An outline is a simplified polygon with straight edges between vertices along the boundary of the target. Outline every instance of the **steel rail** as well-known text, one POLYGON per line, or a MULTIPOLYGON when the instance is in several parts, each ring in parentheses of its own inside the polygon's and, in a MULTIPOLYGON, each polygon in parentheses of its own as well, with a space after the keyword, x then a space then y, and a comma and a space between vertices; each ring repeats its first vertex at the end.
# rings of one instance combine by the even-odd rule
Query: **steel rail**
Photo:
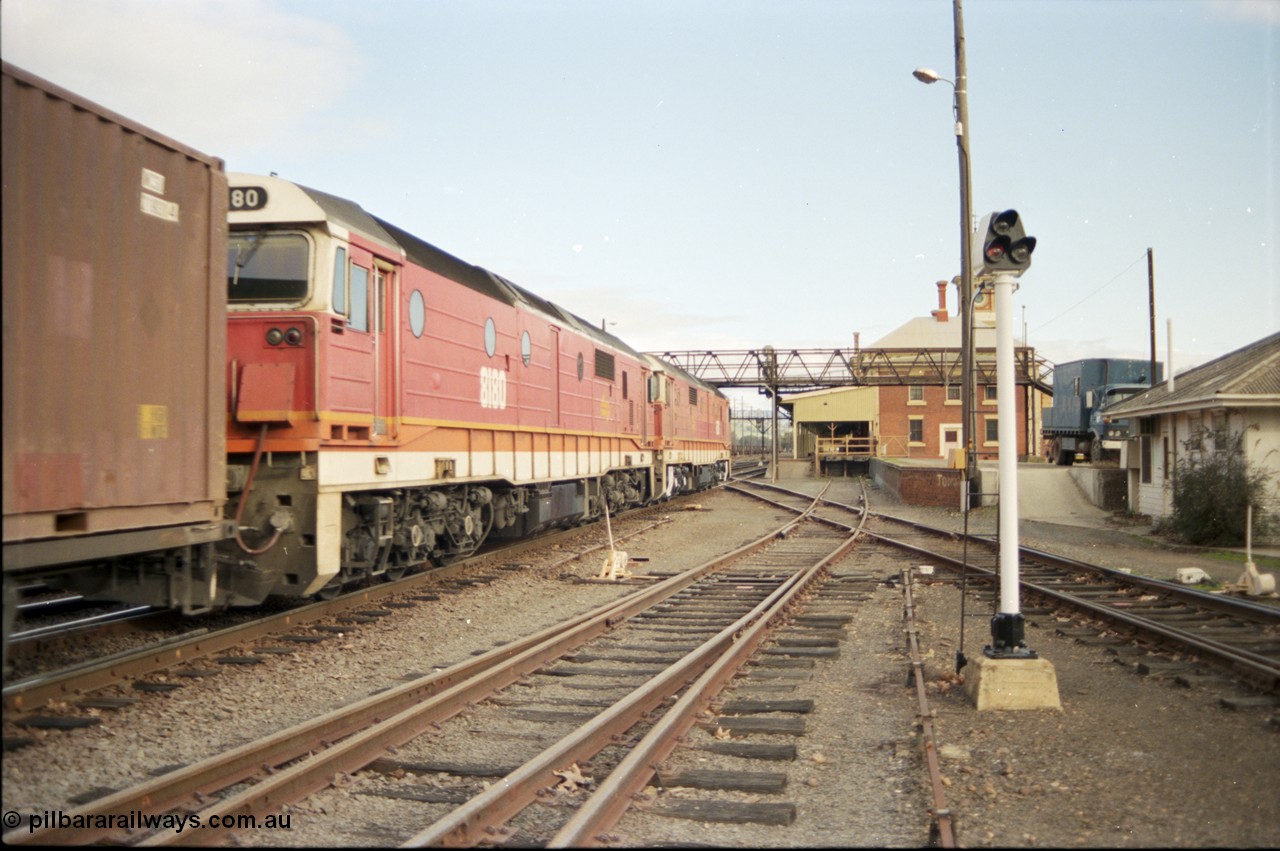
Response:
MULTIPOLYGON (((807 586, 816 568, 812 567, 787 579, 752 610, 581 727, 511 773, 446 817, 406 841, 401 847, 424 847, 432 845, 474 845, 489 838, 484 829, 503 823, 535 801, 538 791, 556 783, 555 770, 592 756, 695 679, 695 684, 684 692, 687 697, 705 687, 715 692, 734 674, 760 642, 765 624, 807 586)), ((659 724, 664 740, 668 733, 663 723, 672 713, 668 710, 659 724)), ((612 803, 596 794, 589 801, 612 803)), ((673 748, 676 740, 666 739, 673 748)))
MULTIPOLYGON (((94 690, 218 653, 251 640, 313 623, 357 606, 363 606, 458 575, 482 558, 519 553, 533 546, 544 546, 558 535, 520 542, 512 546, 389 582, 370 586, 324 601, 319 601, 250 622, 212 631, 202 629, 191 635, 171 639, 136 650, 127 651, 52 674, 36 676, 3 687, 3 708, 5 713, 33 711, 53 700, 68 700, 94 690)), ((659 520, 618 538, 623 540, 669 521, 659 520)), ((573 557, 580 557, 600 549, 593 546, 573 557)))
MULTIPOLYGON (((679 591, 698 579, 697 567, 655 585, 644 588, 526 637, 422 678, 369 697, 254 742, 246 744, 89 803, 69 813, 73 816, 94 816, 135 811, 161 812, 261 774, 265 768, 274 772, 249 789, 263 792, 257 806, 269 807, 282 801, 267 794, 288 782, 302 765, 319 765, 322 759, 337 764, 316 788, 323 788, 337 771, 356 771, 385 751, 386 744, 373 746, 373 754, 357 766, 360 758, 339 760, 352 746, 344 740, 345 752, 331 747, 282 772, 274 769, 368 728, 423 707, 427 725, 457 711, 475 698, 466 683, 493 671, 514 681, 529 672, 544 662, 528 663, 540 646, 572 646, 604 632, 649 605, 679 591)), ((4 841, 15 844, 87 844, 110 836, 110 828, 67 830, 52 828, 29 834, 5 834, 4 841)), ((171 841, 208 841, 194 835, 208 831, 184 831, 183 835, 171 835, 171 841)), ((741 554, 768 543, 772 534, 734 551, 741 554)), ((216 806, 200 812, 213 815, 216 806)))
MULTIPOLYGON (((1131 614, 1120 609, 1057 590, 1050 586, 1022 578, 1019 585, 1046 597, 1113 622, 1120 623, 1145 632, 1157 635, 1231 664, 1256 677, 1268 688, 1274 688, 1280 681, 1280 661, 1269 657, 1236 647, 1174 627, 1167 627, 1154 620, 1131 614)), ((872 531, 868 535, 886 543, 960 568, 961 561, 872 531)), ((994 580, 995 571, 968 564, 967 569, 994 580)))
POLYGON ((946 805, 945 792, 933 726, 933 713, 928 702, 924 671, 924 664, 919 645, 918 630, 915 620, 915 606, 913 590, 914 576, 912 567, 903 567, 901 573, 904 602, 904 624, 917 698, 918 718, 926 761, 932 789, 933 805, 930 811, 933 832, 939 846, 945 848, 956 848, 951 811, 946 805))
MULTIPOLYGON (((556 769, 590 757, 638 722, 723 657, 727 649, 743 638, 742 633, 765 614, 776 612, 780 600, 791 600, 789 591, 796 588, 800 574, 793 574, 750 611, 631 692, 587 723, 549 747, 460 807, 404 842, 400 847, 424 847, 437 844, 473 845, 488 838, 487 829, 502 824, 535 801, 539 791, 555 784, 556 769)), ((755 552, 787 533, 804 519, 803 515, 750 546, 750 552, 755 552)), ((707 563, 718 567, 749 554, 740 550, 707 563)))
MULTIPOLYGON (((956 848, 951 810, 947 807, 933 728, 932 715, 927 698, 923 669, 923 661, 918 642, 918 631, 914 623, 915 607, 911 586, 913 571, 910 567, 902 569, 902 581, 904 597, 904 626, 907 636, 907 646, 917 693, 917 716, 922 738, 922 745, 933 797, 933 805, 930 809, 932 839, 942 848, 956 848)), ((813 504, 822 503, 838 507, 860 516, 857 534, 863 534, 868 520, 876 515, 861 508, 824 499, 825 488, 813 504)), ((791 511, 796 508, 742 488, 733 488, 741 493, 791 511)), ((760 487, 793 496, 807 495, 771 484, 753 483, 760 487)), ((862 485, 862 505, 867 503, 866 486, 862 485)), ((832 520, 827 520, 834 525, 844 525, 832 520)), ((879 537, 866 533, 870 537, 879 537)))
MULTIPOLYGON (((287 802, 299 799, 328 786, 335 774, 356 772, 384 754, 388 747, 400 745, 497 690, 519 680, 588 641, 606 633, 637 614, 678 593, 719 568, 763 548, 801 521, 797 520, 731 552, 605 606, 593 614, 571 619, 509 649, 500 665, 489 668, 389 717, 379 717, 375 724, 304 761, 264 777, 244 791, 199 812, 203 824, 212 818, 263 814, 287 802)), ((532 802, 537 790, 556 783, 552 770, 567 763, 560 762, 545 768, 528 765, 491 787, 498 800, 492 805, 502 808, 511 807, 519 799, 525 799, 518 810, 532 802)), ((602 737, 601 748, 663 700, 665 695, 636 693, 616 715, 592 725, 593 734, 602 737)), ((204 843, 217 838, 208 831, 157 834, 141 844, 154 845, 204 843)), ((492 818, 491 812, 451 827, 446 833, 477 828, 479 820, 492 818)))
POLYGON ((673 751, 680 740, 694 725, 699 714, 711 704, 723 688, 761 644, 778 617, 835 562, 844 557, 857 542, 860 529, 848 528, 850 533, 836 549, 800 574, 784 588, 774 593, 782 595, 771 611, 748 624, 748 616, 726 629, 718 638, 729 634, 733 643, 684 693, 675 704, 630 751, 571 818, 549 842, 547 847, 582 847, 599 845, 606 841, 603 835, 619 821, 636 795, 648 784, 659 764, 673 751))
MULTIPOLYGON (((1101 575, 1120 583, 1171 596, 1206 609, 1267 624, 1280 623, 1280 608, 1251 600, 1224 597, 1165 580, 1137 575, 1113 568, 1084 562, 1065 556, 1021 545, 1018 550, 1023 556, 1072 569, 1085 571, 1101 575)), ((951 532, 918 522, 880 512, 867 512, 873 518, 880 518, 913 527, 935 536, 950 536, 951 532)), ((855 506, 823 498, 822 503, 857 514, 865 512, 864 506, 855 506)), ((769 483, 753 482, 752 486, 805 496, 802 492, 792 491, 769 483)), ((987 545, 993 544, 994 537, 970 534, 970 540, 987 545)), ((895 544, 906 544, 895 540, 895 544)))
POLYGON ((64 634, 68 634, 88 630, 106 624, 140 619, 139 618, 154 611, 150 605, 142 605, 111 612, 106 612, 72 621, 46 625, 12 633, 7 639, 11 647, 16 644, 22 644, 64 634))
MULTIPOLYGON (((607 632, 639 612, 675 594, 724 563, 766 546, 778 535, 797 524, 797 520, 714 561, 699 566, 472 659, 279 732, 263 740, 252 742, 89 803, 69 814, 79 823, 94 822, 94 816, 135 811, 163 812, 250 779, 256 782, 243 792, 198 811, 204 826, 215 816, 262 814, 328 785, 337 772, 355 772, 383 754, 388 747, 402 743, 496 689, 516 681, 582 643, 607 632)), ((5 834, 5 841, 17 844, 84 844, 108 838, 113 832, 105 827, 85 830, 51 828, 28 834, 5 834)), ((217 842, 223 832, 202 828, 152 836, 141 844, 202 843, 217 842)))
MULTIPOLYGON (((1137 575, 1026 546, 1019 546, 1020 553, 1027 557, 1069 569, 1085 571, 1104 576, 1119 583, 1170 596, 1202 608, 1268 625, 1280 623, 1280 608, 1254 601, 1212 594, 1165 580, 1137 575)), ((866 512, 871 516, 919 529, 930 535, 951 537, 952 533, 929 525, 879 512, 866 512)), ((808 498, 807 494, 767 483, 753 482, 752 486, 808 498)), ((857 514, 865 512, 863 506, 855 506, 823 498, 822 503, 857 514)), ((991 544, 991 537, 970 534, 970 539, 978 543, 991 544)), ((904 541, 881 536, 895 545, 910 548, 914 546, 904 541)), ((916 553, 932 556, 942 555, 922 548, 915 548, 916 553)), ((781 507, 786 507, 784 503, 766 500, 781 507)), ((945 560, 958 564, 954 559, 944 556, 945 560)))
MULTIPOLYGON (((1266 689, 1275 689, 1280 683, 1280 662, 1273 658, 1174 627, 1167 627, 1154 620, 1128 613, 1116 607, 1090 601, 1041 583, 1020 578, 1022 586, 1044 596, 1113 622, 1122 624, 1175 642, 1231 665, 1253 677, 1266 689)), ((1100 574, 1117 583, 1167 595, 1218 614, 1227 614, 1266 624, 1280 623, 1280 609, 1247 601, 1230 600, 1156 579, 1136 576, 1099 565, 1094 565, 1026 547, 1020 547, 1019 552, 1028 557, 1074 569, 1100 574)), ((994 580, 995 572, 913 544, 868 530, 867 535, 888 544, 994 580)), ((855 513, 869 513, 934 535, 954 537, 951 533, 913 521, 867 512, 865 508, 822 499, 823 503, 855 513)), ((764 483, 753 483, 753 487, 764 488, 807 498, 807 494, 764 483)), ((971 540, 988 544, 987 539, 970 535, 971 540)), ((773 504, 786 507, 783 503, 766 500, 773 504)))

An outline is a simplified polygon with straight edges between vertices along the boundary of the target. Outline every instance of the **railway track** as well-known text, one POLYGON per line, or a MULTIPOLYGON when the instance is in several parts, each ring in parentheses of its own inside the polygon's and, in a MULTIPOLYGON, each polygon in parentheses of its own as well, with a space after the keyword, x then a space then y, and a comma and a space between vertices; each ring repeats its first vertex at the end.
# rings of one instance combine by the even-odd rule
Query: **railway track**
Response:
MULTIPOLYGON (((124 634, 137 628, 160 623, 173 628, 173 634, 157 640, 146 640, 138 647, 5 683, 3 690, 3 708, 6 716, 35 712, 52 701, 78 701, 107 686, 137 681, 155 673, 215 657, 263 638, 277 637, 304 645, 308 639, 299 633, 310 628, 337 629, 339 624, 387 614, 386 601, 471 581, 465 578, 482 558, 515 558, 533 547, 548 547, 579 530, 563 530, 523 541, 439 568, 407 576, 393 582, 370 583, 332 599, 294 606, 266 615, 249 610, 234 610, 221 616, 232 624, 211 630, 195 620, 174 617, 171 613, 141 613, 135 618, 109 620, 36 636, 16 647, 26 652, 38 653, 65 640, 93 643, 94 639, 124 634)), ((600 546, 575 548, 562 559, 564 563, 599 550, 600 546)), ((663 521, 648 521, 629 534, 638 534, 663 521)), ((631 515, 643 518, 648 508, 631 515)))
MULTIPOLYGON (((278 733, 85 805, 75 816, 180 809, 200 816, 203 825, 271 811, 330 784, 334 777, 373 765, 394 749, 493 695, 484 711, 527 714, 533 688, 552 701, 575 703, 568 731, 549 747, 525 756, 489 789, 468 798, 409 839, 408 845, 498 842, 511 818, 580 775, 584 765, 601 781, 568 821, 533 839, 558 846, 596 842, 655 773, 653 767, 704 714, 719 691, 747 662, 772 630, 793 617, 800 598, 820 593, 832 564, 854 546, 854 529, 800 518, 728 555, 674 575, 552 628, 278 733), (580 718, 583 703, 593 704, 586 718, 580 718), (584 702, 582 692, 598 696, 584 702), (234 787, 225 798, 216 793, 234 787)), ((54 829, 5 838, 38 844, 121 839, 108 828, 95 833, 54 829)), ((216 841, 214 830, 159 833, 143 843, 216 841)), ((777 652, 786 659, 815 652, 803 642, 777 652)), ((820 625, 833 619, 811 614, 820 625)))
MULTIPOLYGON (((1196 679, 1228 673, 1264 693, 1280 691, 1280 608, 1242 598, 1209 593, 1170 582, 1140 576, 1023 546, 1020 550, 1020 586, 1041 603, 1066 607, 1118 634, 1177 654, 1190 655, 1214 671, 1192 670, 1185 675, 1196 679)), ((998 577, 998 545, 990 538, 972 535, 968 537, 885 514, 869 512, 866 530, 868 536, 911 552, 958 573, 987 594, 993 594, 998 577)), ((807 495, 759 482, 742 483, 731 487, 760 496, 794 512, 807 495)), ((864 508, 823 500, 819 514, 846 520, 862 516, 864 508)), ((1086 642, 1119 643, 1120 639, 1101 634, 1105 629, 1084 627, 1065 633, 1086 642)), ((1152 660, 1137 663, 1155 671, 1174 663, 1152 660)))

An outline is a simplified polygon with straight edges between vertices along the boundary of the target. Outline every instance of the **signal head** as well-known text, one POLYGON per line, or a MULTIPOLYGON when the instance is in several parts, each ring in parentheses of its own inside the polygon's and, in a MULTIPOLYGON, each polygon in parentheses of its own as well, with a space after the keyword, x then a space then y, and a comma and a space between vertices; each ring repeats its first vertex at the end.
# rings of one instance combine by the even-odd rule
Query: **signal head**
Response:
POLYGON ((1026 236, 1017 210, 1006 210, 1002 212, 993 212, 983 217, 974 236, 973 275, 1002 273, 1019 275, 1029 267, 1036 242, 1035 237, 1026 236))

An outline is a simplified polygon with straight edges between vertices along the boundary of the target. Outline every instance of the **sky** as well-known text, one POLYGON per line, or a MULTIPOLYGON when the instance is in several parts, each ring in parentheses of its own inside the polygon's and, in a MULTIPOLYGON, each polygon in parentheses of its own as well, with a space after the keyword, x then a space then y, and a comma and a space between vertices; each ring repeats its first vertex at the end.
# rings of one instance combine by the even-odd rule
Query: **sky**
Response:
MULTIPOLYGON (((936 307, 936 283, 960 272, 959 182, 952 85, 919 83, 910 73, 921 66, 955 78, 953 11, 950 0, 367 0, 5 0, 0 5, 0 57, 226 162, 227 170, 280 176, 345 198, 469 262, 488 268, 612 331, 641 351, 815 348, 865 346, 936 307)), ((1013 207, 1039 244, 1013 298, 1021 335, 1052 363, 1087 357, 1150 357, 1147 248, 1153 251, 1158 357, 1167 360, 1171 322, 1175 371, 1203 363, 1280 330, 1280 0, 969 0, 964 7, 974 217, 1013 207)))

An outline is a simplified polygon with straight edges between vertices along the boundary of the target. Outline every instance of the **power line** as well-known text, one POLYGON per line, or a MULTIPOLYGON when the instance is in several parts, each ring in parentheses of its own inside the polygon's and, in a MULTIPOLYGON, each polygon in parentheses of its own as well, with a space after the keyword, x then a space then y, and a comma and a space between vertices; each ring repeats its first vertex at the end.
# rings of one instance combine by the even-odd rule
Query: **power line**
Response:
POLYGON ((1095 295, 1109 286, 1128 272, 1136 265, 1146 259, 1146 253, 1145 251, 1127 267, 1104 284, 1088 294, 1079 301, 1067 308, 1056 316, 1034 329, 1032 331, 1037 332, 1061 318, 1076 308, 1088 301, 1095 295))

